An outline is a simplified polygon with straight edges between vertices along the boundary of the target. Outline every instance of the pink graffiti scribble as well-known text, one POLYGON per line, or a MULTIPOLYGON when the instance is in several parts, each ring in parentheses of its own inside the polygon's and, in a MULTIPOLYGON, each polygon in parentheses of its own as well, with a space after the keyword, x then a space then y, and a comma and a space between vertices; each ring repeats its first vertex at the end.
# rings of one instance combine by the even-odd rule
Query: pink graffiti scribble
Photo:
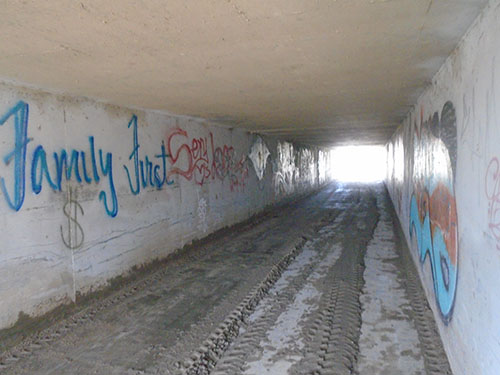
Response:
POLYGON ((486 196, 489 202, 488 205, 488 225, 490 230, 497 242, 497 249, 500 249, 500 163, 497 157, 493 157, 490 162, 487 169, 485 182, 486 196))
POLYGON ((170 156, 170 161, 172 168, 169 173, 169 177, 173 175, 178 175, 201 186, 209 179, 217 179, 221 181, 228 179, 230 184, 231 191, 238 190, 239 188, 244 189, 246 180, 248 176, 248 170, 247 161, 245 155, 238 159, 232 146, 224 145, 220 147, 215 147, 214 142, 213 135, 210 131, 209 137, 192 138, 190 142, 187 132, 179 128, 175 128, 167 134, 167 149, 170 156))

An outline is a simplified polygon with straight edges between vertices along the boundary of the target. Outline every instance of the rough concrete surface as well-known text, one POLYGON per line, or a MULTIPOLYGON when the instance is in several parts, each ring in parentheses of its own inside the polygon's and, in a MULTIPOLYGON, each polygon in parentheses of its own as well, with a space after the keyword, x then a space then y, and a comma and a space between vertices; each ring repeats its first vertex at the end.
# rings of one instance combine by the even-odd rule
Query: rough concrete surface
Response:
POLYGON ((263 2, 247 0, 210 1, 160 0, 111 2, 104 0, 54 0, 47 2, 27 1, 5 1, 0 16, 0 77, 60 92, 96 98, 127 107, 154 109, 211 119, 235 127, 270 133, 310 144, 344 143, 353 140, 364 143, 385 143, 416 98, 453 49, 487 0, 451 1, 415 0, 317 0, 270 0, 263 2))
POLYGON ((403 369, 414 374, 426 374, 419 348, 419 336, 413 327, 409 304, 398 284, 397 258, 391 238, 391 219, 381 201, 386 200, 383 186, 340 186, 332 184, 320 192, 295 203, 282 207, 260 221, 203 245, 161 269, 125 287, 106 299, 94 303, 79 313, 28 339, 20 345, 0 355, 1 374, 307 374, 350 374, 358 367, 360 374, 387 374, 387 367, 380 366, 381 355, 398 363, 411 365, 403 369), (374 343, 381 348, 386 345, 399 346, 401 350, 383 354, 368 348, 374 343), (392 302, 385 302, 387 286, 396 296, 392 302), (383 309, 371 310, 374 301, 381 296, 383 309), (410 334, 402 340, 398 340, 398 332, 410 334), (370 372, 364 372, 369 361, 373 365, 370 372), (381 321, 375 328, 373 316, 381 321), (259 287, 264 279, 268 288, 259 287), (386 328, 394 324, 395 331, 386 328))

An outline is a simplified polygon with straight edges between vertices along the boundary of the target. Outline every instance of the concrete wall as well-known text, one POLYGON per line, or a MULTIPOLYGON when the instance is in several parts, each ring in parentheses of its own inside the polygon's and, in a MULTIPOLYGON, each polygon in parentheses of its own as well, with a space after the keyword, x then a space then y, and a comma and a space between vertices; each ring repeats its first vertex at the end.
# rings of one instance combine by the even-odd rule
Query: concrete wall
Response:
POLYGON ((2 225, 0 255, 0 329, 15 324, 21 311, 32 316, 40 315, 60 304, 75 300, 76 296, 105 286, 109 279, 127 272, 133 267, 161 258, 195 239, 203 238, 211 232, 246 219, 269 205, 315 188, 327 179, 328 154, 316 149, 299 148, 289 143, 221 127, 195 119, 147 111, 134 111, 102 104, 90 100, 65 97, 3 85, 0 89, 0 220, 2 225))
POLYGON ((387 184, 423 282, 431 306, 435 314, 448 356, 455 374, 498 374, 500 367, 500 276, 500 33, 500 2, 494 0, 473 25, 456 50, 449 58, 434 78, 431 86, 421 95, 415 106, 387 146, 389 163, 387 184))

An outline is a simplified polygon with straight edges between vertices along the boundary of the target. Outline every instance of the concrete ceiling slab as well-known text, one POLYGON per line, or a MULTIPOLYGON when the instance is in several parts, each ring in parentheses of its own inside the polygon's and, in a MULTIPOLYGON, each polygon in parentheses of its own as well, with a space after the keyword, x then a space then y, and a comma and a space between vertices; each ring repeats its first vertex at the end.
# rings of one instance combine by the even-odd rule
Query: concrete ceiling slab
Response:
POLYGON ((328 145, 347 143, 384 143, 484 6, 488 0, 271 0, 263 1, 241 0, 120 0, 53 0, 49 1, 16 0, 3 3, 0 15, 0 77, 7 81, 32 85, 58 92, 88 97, 123 106, 158 110, 210 119, 227 125, 280 136, 307 144, 328 145))

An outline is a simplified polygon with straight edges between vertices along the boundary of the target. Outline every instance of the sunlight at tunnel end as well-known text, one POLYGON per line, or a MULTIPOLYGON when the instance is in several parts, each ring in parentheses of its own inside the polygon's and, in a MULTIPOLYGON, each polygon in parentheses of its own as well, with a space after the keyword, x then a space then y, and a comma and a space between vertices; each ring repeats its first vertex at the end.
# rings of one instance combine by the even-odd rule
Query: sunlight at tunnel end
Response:
POLYGON ((386 148, 383 146, 339 146, 331 149, 332 157, 330 167, 330 176, 337 181, 342 182, 347 182, 370 183, 379 182, 384 180, 386 176, 386 148))

